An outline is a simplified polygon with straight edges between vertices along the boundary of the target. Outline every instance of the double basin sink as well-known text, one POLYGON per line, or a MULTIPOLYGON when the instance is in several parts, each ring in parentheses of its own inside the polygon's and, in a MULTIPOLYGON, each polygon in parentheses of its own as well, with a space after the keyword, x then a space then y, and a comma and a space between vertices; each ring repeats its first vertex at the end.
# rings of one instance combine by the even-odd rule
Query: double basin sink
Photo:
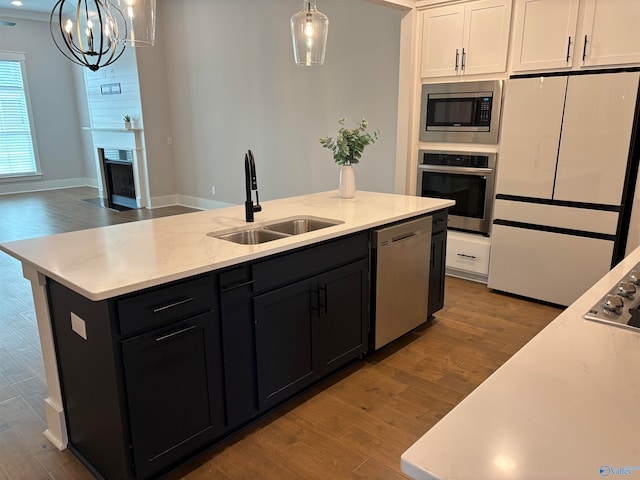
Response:
POLYGON ((212 232, 206 235, 239 244, 250 245, 259 244, 275 240, 289 237, 345 223, 343 221, 307 216, 286 219, 280 220, 246 229, 240 229, 236 228, 231 231, 217 232, 212 232))

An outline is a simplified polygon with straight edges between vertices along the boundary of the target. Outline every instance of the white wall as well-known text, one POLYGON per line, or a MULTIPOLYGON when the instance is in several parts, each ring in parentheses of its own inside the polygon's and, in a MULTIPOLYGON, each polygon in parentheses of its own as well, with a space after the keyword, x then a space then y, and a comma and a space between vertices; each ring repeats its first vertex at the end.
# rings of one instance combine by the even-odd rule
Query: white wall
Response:
POLYGON ((302 5, 302 0, 215 0, 159 0, 157 35, 163 37, 167 76, 166 93, 158 74, 163 69, 157 52, 137 50, 148 151, 157 148, 158 156, 148 155, 152 192, 157 181, 167 189, 174 174, 176 194, 239 204, 244 200, 243 157, 247 148, 253 149, 256 158, 260 198, 268 199, 337 188, 338 170, 329 151, 320 147, 318 137, 336 134, 338 117, 347 117, 350 124, 363 117, 381 131, 381 140, 366 149, 362 162, 355 167, 358 189, 388 192, 394 191, 400 28, 402 11, 357 0, 322 0, 317 7, 330 17, 326 63, 323 67, 309 68, 297 67, 293 62, 289 19, 302 5), (161 146, 168 135, 173 138, 173 171, 169 153, 161 146), (168 98, 170 123, 162 105, 168 98), (168 133, 150 140, 156 130, 168 133), (155 101, 146 94, 150 90, 155 92, 155 101), (217 188, 216 197, 211 195, 212 184, 217 188), (153 105, 153 115, 148 115, 148 104, 153 105))
POLYGON ((82 137, 76 93, 79 87, 76 83, 75 66, 61 55, 52 43, 48 23, 44 21, 16 18, 14 27, 0 27, 0 49, 5 51, 22 52, 26 54, 26 70, 34 123, 34 127, 42 174, 40 179, 19 182, 3 181, 0 185, 0 193, 72 186, 85 184, 88 176, 95 176, 95 172, 87 171, 85 146, 82 137))

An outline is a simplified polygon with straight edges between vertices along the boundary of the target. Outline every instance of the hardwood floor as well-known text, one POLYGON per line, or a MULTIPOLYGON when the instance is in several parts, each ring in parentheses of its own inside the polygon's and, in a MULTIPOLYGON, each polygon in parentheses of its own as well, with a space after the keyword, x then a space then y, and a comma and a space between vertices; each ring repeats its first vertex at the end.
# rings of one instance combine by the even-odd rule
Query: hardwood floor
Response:
MULTIPOLYGON (((400 455, 423 434, 529 340, 560 313, 560 309, 493 292, 484 285, 447 277, 445 308, 436 314, 435 320, 351 366, 168 475, 168 479, 382 479, 389 480, 406 478, 399 470, 400 455)), ((60 452, 41 435, 45 427, 43 401, 47 394, 33 306, 28 282, 22 278, 19 262, 0 251, 0 480, 80 480, 94 478, 68 450, 60 452)), ((93 188, 74 188, 40 193, 0 195, 0 242, 182 213, 191 210, 182 207, 118 212, 100 208, 81 200, 97 196, 93 188)))

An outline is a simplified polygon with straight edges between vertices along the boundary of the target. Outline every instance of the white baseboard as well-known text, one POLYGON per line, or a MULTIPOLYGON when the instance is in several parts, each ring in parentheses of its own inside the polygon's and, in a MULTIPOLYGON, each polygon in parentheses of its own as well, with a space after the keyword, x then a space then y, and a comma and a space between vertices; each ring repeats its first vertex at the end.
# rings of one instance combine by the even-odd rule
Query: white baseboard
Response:
POLYGON ((231 203, 203 199, 196 197, 187 196, 183 195, 177 195, 178 203, 180 205, 205 210, 211 210, 215 209, 228 207, 236 205, 231 203))
POLYGON ((88 178, 75 178, 71 179, 56 180, 44 181, 37 180, 29 181, 23 181, 0 183, 0 194, 24 193, 40 191, 53 190, 67 188, 87 186, 97 188, 97 180, 88 178))

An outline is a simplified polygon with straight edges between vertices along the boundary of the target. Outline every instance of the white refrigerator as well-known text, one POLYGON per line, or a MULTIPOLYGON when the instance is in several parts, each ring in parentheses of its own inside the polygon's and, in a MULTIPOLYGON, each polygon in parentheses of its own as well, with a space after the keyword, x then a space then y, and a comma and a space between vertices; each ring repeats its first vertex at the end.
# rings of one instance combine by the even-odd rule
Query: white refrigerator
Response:
POLYGON ((638 161, 633 154, 640 71, 509 79, 506 83, 496 187, 496 194, 488 284, 490 288, 562 305, 569 305, 608 271, 621 257, 626 238, 638 161))

